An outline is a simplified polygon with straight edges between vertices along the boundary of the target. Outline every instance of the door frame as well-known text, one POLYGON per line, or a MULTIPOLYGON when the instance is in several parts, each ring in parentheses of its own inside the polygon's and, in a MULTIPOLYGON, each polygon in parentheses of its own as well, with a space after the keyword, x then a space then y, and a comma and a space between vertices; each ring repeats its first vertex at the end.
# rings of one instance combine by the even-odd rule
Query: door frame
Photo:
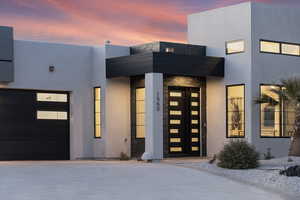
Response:
POLYGON ((200 90, 200 143, 200 153, 199 157, 203 157, 207 156, 207 138, 206 119, 206 78, 202 77, 182 76, 171 76, 165 75, 164 78, 164 114, 163 118, 164 122, 164 157, 193 157, 193 155, 175 155, 169 154, 169 116, 168 118, 169 110, 168 108, 169 100, 168 96, 169 92, 169 87, 178 87, 199 88, 200 90))
MULTIPOLYGON (((186 105, 191 103, 186 101, 191 101, 191 97, 185 95, 190 94, 194 91, 191 90, 197 91, 199 95, 198 98, 198 103, 199 103, 197 112, 198 111, 199 112, 197 117, 199 121, 197 126, 199 131, 198 135, 194 137, 190 135, 191 136, 183 137, 181 134, 181 140, 182 148, 183 152, 173 153, 170 151, 171 145, 170 139, 171 139, 170 135, 169 130, 172 126, 169 122, 169 120, 167 121, 168 131, 167 130, 168 138, 168 147, 169 145, 168 153, 170 157, 186 157, 201 156, 202 154, 202 149, 201 151, 202 143, 202 136, 201 138, 202 133, 201 126, 202 122, 201 115, 202 110, 201 107, 201 88, 199 87, 191 87, 173 86, 169 86, 168 89, 168 100, 167 104, 168 114, 167 114, 169 119, 171 107, 169 103, 171 97, 169 95, 171 91, 179 91, 184 93, 184 95, 181 100, 181 103, 182 101, 184 108, 180 111, 186 111, 182 113, 181 118, 182 119, 184 124, 181 124, 182 128, 185 127, 185 129, 192 129, 192 125, 190 124, 189 126, 185 125, 188 122, 186 120, 190 121, 188 123, 193 119, 190 115, 191 111, 191 107, 189 107, 186 105), (199 151, 195 152, 194 153, 191 149, 193 145, 191 141, 187 142, 186 141, 196 137, 197 138, 198 138, 199 151), (187 151, 186 147, 190 149, 187 151)), ((173 96, 172 99, 174 98, 173 96)))
MULTIPOLYGON (((200 128, 201 136, 200 141, 203 143, 200 147, 200 156, 204 158, 207 154, 207 139, 206 132, 207 134, 206 123, 206 78, 204 77, 180 76, 168 75, 164 74, 163 89, 163 149, 163 153, 165 158, 170 157, 175 157, 169 154, 169 147, 168 140, 169 142, 168 123, 168 87, 170 86, 181 87, 200 88, 200 109, 200 122, 201 120, 200 128)), ((137 138, 135 137, 136 131, 136 115, 135 89, 145 87, 145 76, 144 75, 140 76, 136 76, 130 77, 131 93, 131 108, 130 112, 131 120, 131 157, 140 158, 145 150, 145 139, 137 138)))

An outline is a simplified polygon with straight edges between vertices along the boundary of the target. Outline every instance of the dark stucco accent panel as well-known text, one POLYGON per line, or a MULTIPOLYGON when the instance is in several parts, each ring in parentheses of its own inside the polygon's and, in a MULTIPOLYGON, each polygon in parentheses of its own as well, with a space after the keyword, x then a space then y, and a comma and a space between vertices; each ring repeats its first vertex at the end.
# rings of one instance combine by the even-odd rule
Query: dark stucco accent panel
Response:
POLYGON ((178 55, 170 53, 154 53, 154 71, 159 73, 163 73, 173 75, 197 76, 209 76, 224 77, 224 58, 212 57, 201 56, 187 55, 178 55))
POLYGON ((6 27, 0 26, 0 82, 12 82, 14 79, 14 46, 13 33, 13 29, 10 27, 6 27))
POLYGON ((181 55, 170 53, 152 52, 154 53, 146 53, 108 59, 106 61, 106 77, 109 78, 125 76, 132 76, 143 75, 146 73, 156 72, 157 73, 162 73, 170 75, 199 76, 204 77, 209 76, 224 77, 224 58, 189 55, 181 55))
POLYGON ((10 82, 14 80, 14 66, 13 62, 5 61, 0 61, 0 81, 3 82, 10 82))
POLYGON ((10 27, 6 27, 0 26, 0 61, 13 61, 13 29, 10 27))
POLYGON ((109 78, 125 76, 133 76, 142 75, 148 72, 153 72, 153 54, 151 53, 143 53, 145 54, 140 54, 129 56, 120 57, 108 59, 106 59, 106 77, 109 78))

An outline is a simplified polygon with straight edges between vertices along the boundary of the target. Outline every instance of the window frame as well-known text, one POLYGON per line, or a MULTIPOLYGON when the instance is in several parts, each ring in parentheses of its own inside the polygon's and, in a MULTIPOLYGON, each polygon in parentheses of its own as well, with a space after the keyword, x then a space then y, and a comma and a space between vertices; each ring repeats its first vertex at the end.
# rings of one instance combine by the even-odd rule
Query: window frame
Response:
MULTIPOLYGON (((259 42, 259 52, 262 53, 267 54, 282 55, 287 56, 300 57, 300 53, 299 51, 299 55, 288 54, 286 53, 282 53, 282 45, 285 44, 290 45, 294 45, 299 46, 300 49, 300 43, 285 42, 281 41, 268 40, 264 39, 260 39, 259 42), (261 48, 261 42, 264 42, 262 41, 268 42, 279 43, 279 48, 280 46, 279 53, 270 52, 262 51, 261 48)), ((269 84, 272 85, 276 85, 274 84, 269 84)))
POLYGON ((93 97, 94 103, 93 102, 94 108, 94 114, 93 112, 94 116, 94 139, 101 139, 102 137, 102 122, 101 124, 102 119, 101 114, 102 114, 101 110, 102 111, 101 107, 102 103, 102 99, 101 96, 102 97, 101 93, 102 89, 101 86, 97 86, 93 88, 93 93, 94 99, 93 97), (98 89, 100 89, 100 98, 99 100, 100 106, 99 104, 100 108, 99 116, 100 118, 100 136, 96 136, 96 125, 97 127, 96 120, 96 113, 97 115, 96 110, 96 89, 100 88, 98 89))
POLYGON ((226 97, 225 95, 226 101, 226 106, 225 104, 226 108, 226 137, 227 139, 234 138, 245 138, 246 136, 246 105, 245 107, 246 99, 246 84, 244 83, 240 83, 242 84, 234 84, 226 85, 226 97), (243 121, 244 129, 244 135, 242 136, 230 136, 228 130, 228 89, 229 87, 233 87, 235 86, 243 86, 244 97, 243 101, 244 107, 244 114, 243 112, 244 118, 244 123, 243 121))
MULTIPOLYGON (((259 104, 259 128, 260 138, 269 138, 273 139, 276 138, 287 139, 292 137, 290 136, 283 136, 283 129, 285 124, 283 124, 283 111, 284 113, 283 107, 283 103, 281 97, 280 100, 280 117, 279 124, 280 122, 279 128, 280 132, 280 136, 262 136, 262 115, 261 117, 262 104, 259 104)), ((262 87, 260 86, 273 86, 280 87, 280 89, 282 89, 282 85, 278 84, 267 84, 263 83, 259 85, 259 93, 260 97, 262 93, 262 87)))
POLYGON ((245 53, 246 49, 246 41, 243 39, 239 39, 237 40, 226 41, 225 44, 225 51, 226 55, 230 55, 235 54, 245 53), (244 47, 243 51, 241 51, 230 53, 228 52, 228 48, 227 47, 229 43, 234 43, 235 42, 243 42, 244 43, 244 47))

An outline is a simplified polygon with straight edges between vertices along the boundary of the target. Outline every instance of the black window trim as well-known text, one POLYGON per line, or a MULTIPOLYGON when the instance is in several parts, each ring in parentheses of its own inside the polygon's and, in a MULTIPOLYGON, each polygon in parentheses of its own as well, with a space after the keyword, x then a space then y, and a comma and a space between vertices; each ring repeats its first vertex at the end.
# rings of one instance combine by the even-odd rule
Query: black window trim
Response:
POLYGON ((272 40, 260 39, 259 42, 259 52, 262 53, 269 54, 280 55, 289 56, 296 57, 300 57, 300 53, 299 51, 299 55, 294 55, 290 54, 282 53, 282 44, 295 45, 299 46, 300 48, 300 43, 285 42, 283 41, 276 41, 272 40), (279 52, 280 51, 279 53, 270 52, 262 51, 261 48, 261 42, 264 42, 262 41, 268 42, 279 43, 280 48, 279 52))
POLYGON ((243 39, 238 39, 236 40, 226 41, 225 44, 225 49, 226 55, 230 55, 235 54, 245 53, 246 49, 246 41, 243 39), (240 42, 241 40, 244 44, 244 50, 242 51, 237 52, 229 53, 228 52, 227 44, 230 43, 236 42, 240 42))
POLYGON ((96 97, 95 92, 97 88, 100 88, 100 109, 102 110, 101 107, 101 102, 102 98, 101 97, 102 97, 101 92, 101 86, 97 86, 93 88, 93 93, 94 99, 93 97, 94 103, 93 101, 94 109, 94 114, 93 112, 94 118, 94 139, 102 139, 102 125, 101 120, 102 120, 101 116, 101 112, 99 113, 100 115, 100 131, 101 135, 100 133, 101 136, 100 137, 96 136, 96 107, 95 105, 96 101, 96 97))
POLYGON ((240 83, 242 84, 236 84, 226 85, 226 106, 225 104, 226 108, 226 138, 245 138, 246 134, 246 108, 245 104, 246 100, 246 84, 244 83, 240 83), (244 88, 244 135, 242 136, 229 136, 228 129, 228 89, 229 87, 233 87, 235 86, 243 86, 244 88))
MULTIPOLYGON (((280 136, 262 136, 262 128, 261 124, 262 124, 261 112, 262 104, 259 105, 259 128, 260 138, 274 138, 272 139, 276 138, 279 139, 277 138, 286 139, 291 138, 291 136, 283 136, 283 132, 282 115, 283 111, 282 104, 282 99, 280 99, 281 103, 280 104, 280 136)), ((267 84, 263 83, 259 85, 259 95, 261 95, 261 86, 273 86, 280 87, 280 89, 282 89, 282 85, 278 84, 267 84)))

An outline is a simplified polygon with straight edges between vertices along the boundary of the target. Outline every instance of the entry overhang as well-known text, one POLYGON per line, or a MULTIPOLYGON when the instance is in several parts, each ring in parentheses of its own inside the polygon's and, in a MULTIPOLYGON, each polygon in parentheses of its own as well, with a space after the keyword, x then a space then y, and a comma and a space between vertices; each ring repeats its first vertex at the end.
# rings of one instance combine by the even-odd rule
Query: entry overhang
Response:
POLYGON ((106 59, 106 77, 109 78, 119 77, 130 76, 142 75, 146 73, 160 73, 172 75, 199 76, 205 77, 208 76, 224 77, 224 58, 220 57, 197 56, 195 55, 181 55, 172 53, 158 52, 150 52, 148 53, 137 54, 133 55, 106 59))

